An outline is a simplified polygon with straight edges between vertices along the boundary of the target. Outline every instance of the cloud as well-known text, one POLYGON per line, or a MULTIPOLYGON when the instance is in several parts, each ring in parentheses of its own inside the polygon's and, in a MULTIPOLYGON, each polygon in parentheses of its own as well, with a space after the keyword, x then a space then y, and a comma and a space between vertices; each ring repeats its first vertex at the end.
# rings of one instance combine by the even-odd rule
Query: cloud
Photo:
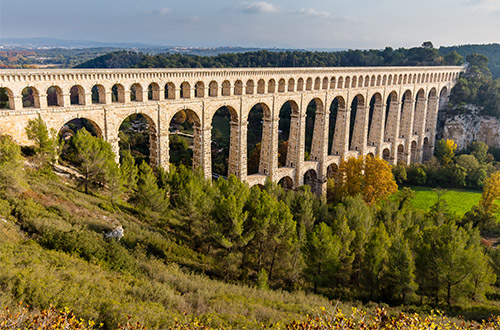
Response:
POLYGON ((312 8, 303 8, 299 10, 298 9, 297 13, 309 16, 321 18, 327 18, 331 17, 331 13, 326 11, 322 11, 312 8))
POLYGON ((249 3, 244 3, 240 6, 240 10, 245 13, 255 14, 258 13, 268 13, 277 12, 278 8, 274 5, 270 3, 262 1, 257 1, 249 3))
POLYGON ((158 9, 145 11, 146 14, 155 15, 165 15, 169 14, 172 10, 171 9, 167 7, 163 7, 158 9))
POLYGON ((496 0, 465 0, 465 3, 469 5, 474 6, 477 10, 488 13, 494 13, 500 10, 500 3, 496 0))

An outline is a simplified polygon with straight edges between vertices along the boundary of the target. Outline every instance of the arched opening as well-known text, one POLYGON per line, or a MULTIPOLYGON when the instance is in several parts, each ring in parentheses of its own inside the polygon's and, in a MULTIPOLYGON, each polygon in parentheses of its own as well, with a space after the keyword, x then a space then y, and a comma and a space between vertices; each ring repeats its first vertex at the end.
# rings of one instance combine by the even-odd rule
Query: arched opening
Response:
POLYGON ((230 82, 228 80, 224 80, 222 84, 221 95, 224 96, 230 96, 231 86, 230 82))
POLYGON ((312 78, 307 78, 306 83, 306 88, 304 88, 308 91, 312 90, 312 78))
POLYGON ((334 77, 332 77, 330 81, 330 89, 335 89, 336 87, 336 78, 334 77))
POLYGON ((295 80, 292 78, 291 77, 288 81, 288 92, 294 92, 295 86, 295 80))
POLYGON ((212 175, 215 177, 223 176, 224 177, 234 174, 238 174, 238 162, 236 144, 231 144, 231 140, 237 140, 239 129, 239 124, 236 111, 230 107, 223 106, 216 111, 212 119, 211 144, 212 170, 212 175), (231 138, 233 134, 235 137, 231 138))
POLYGON ((358 81, 358 85, 359 87, 363 87, 363 83, 364 81, 363 76, 359 76, 358 81))
POLYGON ((255 88, 255 84, 251 78, 248 82, 247 80, 247 87, 246 94, 251 95, 254 93, 255 88))
POLYGON ((423 141, 423 159, 421 160, 425 161, 429 160, 432 156, 432 150, 428 137, 425 137, 423 141))
POLYGON ((344 98, 338 95, 332 102, 330 106, 329 123, 329 127, 328 146, 329 154, 334 155, 341 155, 342 153, 344 141, 342 136, 344 131, 345 113, 346 106, 344 98))
POLYGON ((343 77, 339 77, 337 84, 337 87, 338 89, 342 89, 343 87, 343 77))
POLYGON ((370 78, 367 74, 365 77, 365 81, 364 79, 365 82, 364 87, 369 87, 370 83, 370 78))
POLYGON ((75 158, 74 146, 70 143, 71 139, 76 133, 78 131, 84 128, 95 137, 103 138, 102 130, 95 122, 85 118, 75 118, 65 123, 60 129, 58 133, 59 138, 64 142, 61 153, 60 161, 73 163, 78 161, 75 158))
POLYGON ((322 89, 328 89, 328 79, 329 78, 325 77, 323 79, 322 85, 322 89))
POLYGON ((191 96, 191 88, 189 83, 187 82, 182 82, 180 86, 180 98, 185 99, 189 99, 191 96))
POLYGON ((389 75, 387 83, 387 85, 392 85, 392 75, 389 75))
POLYGON ((243 82, 241 80, 237 80, 234 85, 234 95, 242 95, 243 93, 243 82))
POLYGON ((63 106, 63 93, 61 88, 57 86, 52 86, 47 89, 47 106, 63 106))
POLYGON ((439 105, 439 100, 437 96, 437 92, 436 88, 432 88, 429 92, 428 96, 427 105, 427 112, 426 117, 425 132, 430 132, 435 128, 436 128, 437 113, 439 105))
POLYGON ((321 152, 321 132, 323 124, 323 105, 321 100, 316 98, 310 101, 306 109, 305 137, 304 154, 304 160, 306 161, 311 160, 315 161, 319 160, 321 152))
POLYGON ((315 90, 319 90, 321 86, 321 80, 318 76, 317 78, 316 76, 314 84, 314 88, 315 90))
POLYGON ((351 87, 354 88, 358 87, 357 86, 357 77, 355 76, 353 76, 352 79, 351 87))
POLYGON ((363 133, 364 135, 363 126, 363 122, 365 107, 364 102, 364 98, 361 94, 357 94, 354 98, 351 104, 351 112, 349 130, 349 150, 360 150, 363 142, 363 133))
POLYGON ((411 117, 413 110, 413 101, 412 94, 410 90, 406 90, 402 97, 401 106, 400 121, 399 138, 411 138, 411 117))
POLYGON ((382 153, 382 156, 383 160, 384 160, 390 163, 390 158, 391 158, 390 154, 390 150, 387 148, 385 148, 382 153))
POLYGON ((112 88, 111 99, 113 103, 124 103, 125 101, 125 94, 124 87, 120 84, 114 84, 112 88))
POLYGON ((368 135, 367 133, 368 141, 368 145, 374 146, 379 144, 381 139, 382 129, 381 125, 382 121, 383 112, 382 97, 380 93, 376 93, 371 97, 369 106, 368 127, 368 135))
POLYGON ((211 81, 209 84, 209 97, 217 97, 218 95, 218 85, 216 81, 211 81))
POLYGON ((296 161, 297 143, 293 143, 290 141, 296 141, 298 132, 297 129, 291 130, 291 127, 297 128, 299 119, 299 109, 297 104, 293 101, 287 101, 281 106, 279 114, 278 135, 278 167, 288 166, 289 167, 293 167, 296 161))
POLYGON ((0 90, 0 109, 9 109, 13 110, 14 108, 14 103, 13 94, 11 90, 7 88, 1 87, 0 90))
POLYGON ((278 181, 278 185, 282 187, 285 191, 293 190, 293 181, 291 177, 289 176, 285 176, 278 181))
POLYGON ((276 83, 274 79, 270 79, 272 80, 269 80, 268 85, 268 93, 274 93, 276 89, 276 83))
POLYGON ((132 154, 138 165, 144 161, 152 165, 152 166, 156 166, 157 162, 157 131, 155 123, 150 117, 140 113, 136 114, 133 114, 125 118, 120 125, 118 134, 120 151, 127 150, 132 154))
POLYGON ((395 137, 395 132, 398 112, 399 110, 399 105, 397 93, 393 91, 389 95, 386 101, 385 117, 384 130, 384 141, 391 142, 395 137))
POLYGON ((92 96, 92 104, 105 104, 106 102, 105 90, 104 86, 97 84, 99 85, 94 85, 91 90, 92 96))
POLYGON ((175 99, 175 85, 171 82, 170 82, 165 85, 164 94, 164 99, 175 99))
POLYGON ((297 82, 297 91, 303 91, 304 89, 304 82, 303 78, 299 78, 297 82))
POLYGON ((405 163, 405 152, 404 147, 401 143, 397 148, 397 163, 405 163))
POLYGON ((143 90, 142 85, 138 84, 140 83, 135 83, 131 86, 130 91, 130 101, 135 102, 143 102, 143 90))
POLYGON ((82 86, 78 85, 75 85, 71 87, 70 92, 70 104, 73 105, 85 105, 85 92, 82 86))
MULTIPOLYGON (((265 92, 265 81, 262 79, 261 78, 258 82, 257 91, 258 94, 264 94, 265 92)), ((247 92, 248 90, 248 82, 247 84, 247 92)), ((248 92, 247 93, 248 95, 248 92)))
POLYGON ((418 163, 417 145, 417 142, 412 140, 410 148, 411 156, 411 163, 418 163))
POLYGON ((338 165, 335 163, 331 163, 327 168, 327 178, 332 179, 336 179, 338 174, 338 165))
POLYGON ((382 77, 379 75, 378 74, 377 79, 376 86, 380 86, 382 81, 382 77))
POLYGON ((317 178, 317 174, 315 170, 314 169, 310 169, 304 174, 303 179, 304 185, 307 185, 311 187, 311 192, 316 193, 317 193, 317 185, 318 181, 317 178))
POLYGON ((282 77, 278 82, 278 92, 281 93, 285 92, 285 90, 286 84, 284 79, 282 77))
POLYGON ((201 147, 200 120, 197 114, 193 111, 189 109, 184 109, 177 112, 172 118, 169 124, 169 162, 177 166, 182 165, 189 167, 195 167, 199 165, 201 161, 201 147))
POLYGON ((417 93, 415 100, 415 108, 413 125, 412 130, 413 134, 418 135, 418 134, 422 134, 423 124, 424 126, 425 110, 426 106, 425 97, 425 93, 423 89, 420 89, 417 93))
POLYGON ((387 75, 384 75, 382 79, 382 85, 385 86, 387 81, 387 75))
POLYGON ((194 89, 195 97, 198 98, 203 98, 205 95, 205 87, 204 82, 200 81, 198 81, 195 85, 195 91, 194 89))
POLYGON ((348 88, 349 88, 351 87, 350 82, 350 77, 346 77, 345 80, 345 86, 343 87, 348 88))
POLYGON ((39 108, 40 106, 40 100, 38 90, 37 90, 33 87, 26 87, 21 91, 22 96, 22 100, 23 108, 39 108))
POLYGON ((148 85, 148 100, 153 101, 159 101, 160 97, 160 92, 159 85, 156 83, 152 83, 148 85))
POLYGON ((247 138, 247 174, 249 175, 258 173, 261 174, 269 174, 269 154, 271 130, 271 115, 268 106, 262 103, 258 103, 251 108, 248 115, 247 138))

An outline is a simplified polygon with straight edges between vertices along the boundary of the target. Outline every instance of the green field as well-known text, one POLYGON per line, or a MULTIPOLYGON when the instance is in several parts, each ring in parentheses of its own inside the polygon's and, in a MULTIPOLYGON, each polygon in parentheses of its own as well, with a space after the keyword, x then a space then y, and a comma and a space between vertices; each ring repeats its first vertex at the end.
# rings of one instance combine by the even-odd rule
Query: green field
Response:
MULTIPOLYGON (((447 203, 450 209, 461 216, 467 212, 475 205, 477 205, 481 197, 482 191, 476 190, 454 189, 446 189, 442 197, 447 203)), ((414 186, 410 187, 415 193, 415 197, 412 201, 412 204, 417 208, 427 211, 434 204, 435 204, 438 198, 437 192, 433 190, 435 188, 414 186)))

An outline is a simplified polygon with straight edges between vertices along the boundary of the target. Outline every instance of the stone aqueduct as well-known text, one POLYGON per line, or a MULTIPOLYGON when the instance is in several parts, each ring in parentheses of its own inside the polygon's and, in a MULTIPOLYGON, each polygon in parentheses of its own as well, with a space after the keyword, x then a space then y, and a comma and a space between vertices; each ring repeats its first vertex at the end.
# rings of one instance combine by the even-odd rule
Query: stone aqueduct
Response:
POLYGON ((132 114, 141 113, 149 121, 151 161, 154 165, 167 166, 169 162, 169 125, 175 114, 182 110, 191 111, 195 119, 193 145, 193 166, 200 166, 207 177, 212 176, 211 157, 211 138, 212 118, 218 109, 225 106, 231 114, 230 129, 229 174, 233 174, 251 184, 263 184, 267 176, 277 182, 284 178, 295 187, 304 184, 305 173, 319 193, 323 190, 329 168, 338 164, 342 158, 370 154, 384 158, 392 164, 399 162, 420 162, 431 155, 433 150, 438 110, 446 103, 448 95, 463 67, 354 67, 348 68, 174 69, 64 69, 42 70, 1 70, 0 75, 0 88, 9 95, 8 109, 0 109, 0 134, 10 134, 19 144, 29 144, 25 131, 28 120, 41 116, 48 126, 58 131, 69 121, 76 118, 87 118, 103 138, 111 143, 117 155, 119 151, 118 138, 119 128, 124 119, 132 114), (257 103, 263 107, 261 150, 258 174, 247 175, 247 128, 249 112, 257 103), (278 167, 279 112, 286 101, 292 107, 286 164, 278 167), (315 102, 315 118, 309 159, 305 160, 306 109, 310 102, 315 102), (334 127, 329 127, 330 122, 335 122, 334 127))

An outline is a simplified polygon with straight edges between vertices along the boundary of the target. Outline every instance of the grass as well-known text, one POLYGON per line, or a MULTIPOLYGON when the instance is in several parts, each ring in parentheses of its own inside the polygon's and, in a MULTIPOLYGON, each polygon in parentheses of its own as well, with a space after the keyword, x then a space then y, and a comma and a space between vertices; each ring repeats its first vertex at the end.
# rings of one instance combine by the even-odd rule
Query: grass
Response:
MULTIPOLYGON (((481 197, 482 191, 477 190, 455 189, 445 189, 442 197, 447 203, 450 209, 458 215, 462 216, 467 212, 475 205, 477 205, 481 197)), ((412 202, 413 206, 417 208, 425 211, 429 210, 432 205, 435 204, 438 198, 438 194, 433 188, 427 187, 414 186, 410 188, 415 192, 415 197, 412 202)))

